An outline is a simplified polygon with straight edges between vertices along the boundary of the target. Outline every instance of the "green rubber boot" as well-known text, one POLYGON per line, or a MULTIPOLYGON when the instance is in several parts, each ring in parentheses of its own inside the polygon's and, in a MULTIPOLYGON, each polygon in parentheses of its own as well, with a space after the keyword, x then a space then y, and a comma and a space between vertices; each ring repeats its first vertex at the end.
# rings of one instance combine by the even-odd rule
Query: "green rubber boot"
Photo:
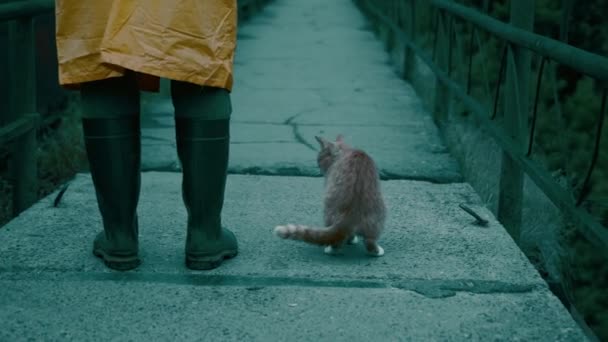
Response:
POLYGON ((138 254, 138 223, 136 211, 140 188, 140 135, 139 116, 127 116, 114 118, 82 118, 85 145, 98 205, 102 218, 104 230, 97 235, 94 241, 93 254, 102 259, 109 268, 123 271, 135 268, 141 263, 138 254))
POLYGON ((176 130, 177 152, 182 165, 183 178, 182 185, 182 195, 188 214, 186 248, 186 266, 191 269, 198 270, 208 270, 218 267, 226 259, 236 256, 238 252, 237 240, 234 234, 229 230, 222 227, 221 217, 227 173, 229 149, 229 120, 205 120, 181 117, 176 117, 176 130))

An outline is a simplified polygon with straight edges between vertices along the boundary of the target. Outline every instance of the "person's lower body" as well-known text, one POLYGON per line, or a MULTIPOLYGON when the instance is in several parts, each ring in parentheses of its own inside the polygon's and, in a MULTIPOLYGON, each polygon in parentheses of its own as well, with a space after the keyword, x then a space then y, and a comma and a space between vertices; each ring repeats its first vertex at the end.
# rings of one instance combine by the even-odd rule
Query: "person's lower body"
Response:
POLYGON ((90 171, 103 224, 103 231, 98 234, 94 240, 93 253, 104 260, 105 264, 112 269, 127 270, 137 267, 140 263, 138 255, 138 224, 136 211, 140 186, 140 137, 139 114, 139 93, 132 73, 124 77, 84 83, 81 87, 83 133, 90 171))
MULTIPOLYGON (((140 188, 140 164, 141 156, 139 114, 139 90, 133 73, 128 73, 123 77, 83 83, 81 89, 83 112, 82 120, 85 144, 98 205, 102 217, 103 229, 94 239, 93 254, 103 259, 108 267, 118 270, 130 270, 141 264, 138 255, 138 233, 137 206, 140 188)), ((221 219, 229 149, 229 119, 231 112, 229 92, 223 89, 203 87, 185 82, 172 81, 172 95, 175 111, 177 149, 183 172, 182 190, 184 203, 188 213, 186 249, 186 266, 192 269, 211 269, 219 266, 223 260, 237 255, 237 241, 231 231, 222 227, 221 219)))

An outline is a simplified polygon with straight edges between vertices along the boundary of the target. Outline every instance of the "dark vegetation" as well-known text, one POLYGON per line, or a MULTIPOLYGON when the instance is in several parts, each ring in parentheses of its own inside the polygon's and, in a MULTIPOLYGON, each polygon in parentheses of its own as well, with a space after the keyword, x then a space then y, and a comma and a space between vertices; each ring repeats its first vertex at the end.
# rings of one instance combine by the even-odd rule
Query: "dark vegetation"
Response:
MULTIPOLYGON (((46 123, 37 131, 38 141, 37 161, 38 171, 38 198, 40 199, 55 191, 58 187, 71 179, 77 172, 86 168, 86 157, 83 146, 77 97, 75 93, 67 93, 68 97, 63 106, 59 107, 48 113, 46 123)), ((3 145, 0 149, 0 227, 9 221, 12 216, 12 189, 10 185, 8 167, 8 147, 3 145)))

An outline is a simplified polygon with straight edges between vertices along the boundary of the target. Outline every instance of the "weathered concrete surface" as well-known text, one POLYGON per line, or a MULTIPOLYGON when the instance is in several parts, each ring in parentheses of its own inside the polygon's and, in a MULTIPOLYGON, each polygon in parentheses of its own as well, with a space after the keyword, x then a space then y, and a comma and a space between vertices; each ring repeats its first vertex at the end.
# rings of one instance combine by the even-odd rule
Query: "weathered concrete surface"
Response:
MULTIPOLYGON (((240 174, 291 175, 320 176, 315 164, 317 143, 314 139, 314 134, 324 134, 333 137, 341 132, 353 145, 367 150, 378 163, 384 179, 418 179, 441 183, 460 181, 461 177, 456 161, 449 155, 437 131, 411 86, 397 77, 389 64, 389 56, 384 51, 382 45, 367 28, 364 18, 349 0, 329 1, 315 0, 311 1, 277 1, 241 28, 235 62, 235 83, 232 95, 233 104, 231 157, 229 163, 229 172, 240 174)), ((171 99, 167 96, 147 96, 143 100, 144 126, 143 169, 148 170, 179 171, 175 147, 175 138, 171 99)))
POLYGON ((7 323, 0 332, 0 338, 4 341, 25 340, 25 336, 38 340, 82 341, 102 340, 115 335, 116 340, 189 341, 479 341, 579 341, 580 337, 565 316, 553 316, 536 312, 552 312, 558 309, 558 304, 540 292, 517 294, 502 293, 490 296, 464 292, 449 298, 437 300, 412 292, 395 288, 372 289, 294 286, 281 288, 207 285, 197 277, 180 277, 176 280, 161 276, 148 278, 144 282, 134 281, 128 277, 123 280, 109 280, 107 276, 94 277, 90 280, 55 280, 52 276, 42 281, 21 281, 18 288, 14 282, 0 280, 4 295, 0 297, 0 319, 7 323), (557 329, 551 330, 538 326, 551 326, 557 329))
POLYGON ((289 222, 320 224, 323 179, 306 177, 254 176, 231 175, 228 180, 225 207, 223 214, 225 224, 233 229, 240 242, 240 255, 217 269, 207 272, 188 271, 184 265, 185 212, 181 200, 179 173, 148 172, 143 174, 140 206, 140 247, 143 264, 134 272, 120 273, 109 271, 91 253, 91 241, 101 225, 89 174, 81 174, 72 182, 59 207, 52 208, 53 193, 0 230, 0 319, 3 323, 0 340, 14 340, 17 336, 81 340, 106 338, 119 332, 124 339, 162 338, 176 335, 179 339, 274 340, 342 340, 397 339, 420 340, 582 340, 581 332, 530 264, 466 183, 434 184, 416 181, 384 181, 383 185, 389 213, 386 231, 381 242, 387 253, 382 259, 365 256, 361 245, 349 246, 341 256, 327 256, 320 248, 278 238, 271 233, 274 225, 289 222), (485 228, 474 225, 471 218, 456 206, 464 202, 489 219, 490 225, 485 228))

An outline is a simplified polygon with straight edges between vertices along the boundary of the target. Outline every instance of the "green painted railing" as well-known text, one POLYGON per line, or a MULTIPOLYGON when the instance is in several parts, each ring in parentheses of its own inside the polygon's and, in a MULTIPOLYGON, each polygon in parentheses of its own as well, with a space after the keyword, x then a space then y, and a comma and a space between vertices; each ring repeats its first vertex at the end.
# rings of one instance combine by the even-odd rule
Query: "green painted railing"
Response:
POLYGON ((0 21, 5 21, 9 20, 26 18, 30 18, 39 14, 51 11, 54 7, 54 0, 30 0, 26 1, 16 1, 0 4, 0 21))
MULTIPOLYGON (((498 218, 515 241, 520 245, 524 173, 529 177, 589 241, 608 256, 608 229, 580 205, 589 191, 591 175, 596 166, 607 108, 608 78, 608 58, 566 44, 569 17, 574 1, 564 0, 560 30, 560 41, 533 33, 534 13, 534 0, 510 0, 510 23, 497 20, 482 12, 487 10, 490 0, 484 0, 480 11, 448 0, 353 0, 370 21, 373 27, 395 59, 399 70, 404 78, 415 82, 418 75, 415 61, 420 60, 433 72, 434 94, 427 102, 437 123, 441 126, 454 108, 454 98, 466 107, 467 112, 472 114, 503 151, 498 198, 498 218), (531 159, 536 127, 537 106, 544 66, 548 63, 565 66, 596 80, 601 87, 601 106, 596 123, 594 150, 578 196, 560 185, 543 166, 531 159), (503 44, 500 67, 494 91, 492 92, 483 60, 477 65, 473 65, 473 49, 484 51, 479 35, 481 30, 503 44), (487 98, 494 98, 491 102, 473 97, 471 89, 472 68, 480 68, 486 79, 484 90, 487 98), (531 60, 534 54, 540 61, 537 73, 535 97, 530 96, 530 82, 533 70, 531 60), (467 69, 464 82, 456 79, 454 65, 456 57, 461 57, 459 61, 467 69), (496 122, 501 85, 504 86, 503 102, 504 106, 502 126, 496 122)), ((569 310, 589 335, 593 335, 572 305, 569 310)), ((553 84, 554 102, 558 102, 555 77, 553 84)))
MULTIPOLYGON (((9 34, 9 74, 1 78, 0 82, 8 82, 9 98, 8 111, 0 114, 0 146, 8 146, 9 154, 9 178, 13 191, 13 215, 15 216, 33 204, 37 199, 37 142, 36 135, 40 122, 40 116, 36 111, 36 78, 35 45, 33 20, 36 15, 47 13, 54 10, 55 0, 47 0, 7 1, 0 0, 0 22, 8 22, 9 34)), ((239 21, 245 20, 264 7, 270 0, 237 0, 238 6, 239 21)))
POLYGON ((9 146, 9 178, 13 188, 13 215, 17 215, 36 201, 37 197, 37 150, 36 131, 41 117, 36 111, 36 84, 35 43, 33 19, 36 15, 53 9, 54 1, 39 1, 28 1, 12 2, 0 4, 0 21, 8 21, 8 34, 9 47, 8 51, 9 75, 0 81, 8 82, 8 111, 0 116, 0 144, 9 146))
MULTIPOLYGON (((423 61, 434 73, 436 80, 433 112, 437 122, 441 123, 448 112, 452 96, 458 98, 483 125, 504 151, 500 182, 498 217, 505 226, 515 241, 519 243, 520 237, 523 174, 526 173, 556 206, 575 222, 588 241, 608 252, 608 230, 585 210, 580 207, 581 197, 577 200, 557 183, 550 173, 530 158, 530 145, 533 141, 533 127, 528 128, 530 100, 528 82, 521 82, 531 77, 531 53, 539 54, 545 60, 565 65, 604 83, 603 100, 604 105, 598 119, 595 152, 585 179, 586 184, 595 165, 601 133, 601 129, 606 110, 606 85, 608 81, 608 58, 582 50, 561 42, 531 32, 534 12, 534 3, 526 0, 511 0, 511 24, 504 23, 480 12, 449 0, 429 0, 423 2, 436 16, 433 40, 433 54, 427 53, 420 45, 420 33, 416 31, 416 15, 421 6, 417 0, 353 0, 361 9, 379 28, 380 34, 389 46, 401 46, 403 50, 403 75, 406 79, 411 77, 414 55, 423 61), (470 75, 467 84, 462 85, 451 77, 454 51, 464 44, 455 44, 454 19, 470 25, 476 30, 482 30, 505 42, 501 69, 506 72, 505 91, 505 114, 504 127, 500 127, 494 120, 497 102, 495 97, 494 110, 470 95, 470 75)), ((472 64, 469 59, 469 76, 472 64)), ((469 41, 474 42, 472 32, 469 41)))

